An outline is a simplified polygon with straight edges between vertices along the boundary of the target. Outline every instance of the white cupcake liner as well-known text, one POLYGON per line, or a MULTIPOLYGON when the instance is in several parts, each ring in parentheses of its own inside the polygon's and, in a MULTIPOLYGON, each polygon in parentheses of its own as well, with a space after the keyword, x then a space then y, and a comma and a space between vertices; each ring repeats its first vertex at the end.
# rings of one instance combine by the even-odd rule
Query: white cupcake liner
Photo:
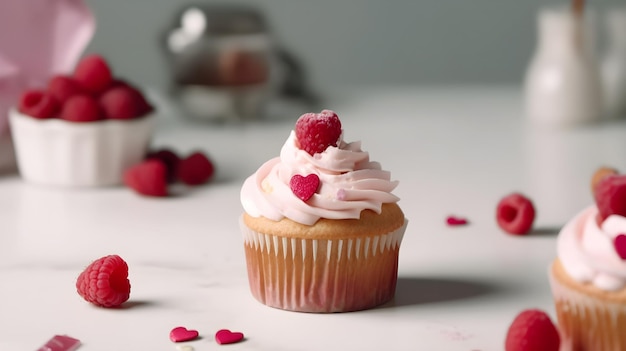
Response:
POLYGON ((86 187, 108 186, 122 184, 124 171, 129 167, 142 161, 147 153, 155 122, 152 114, 137 119, 127 120, 108 120, 78 123, 55 119, 40 120, 20 113, 13 108, 8 115, 14 142, 19 172, 24 179, 37 184, 61 186, 86 187))
POLYGON ((240 220, 244 241, 250 287, 254 298, 269 306, 288 310, 306 312, 344 312, 366 309, 385 303, 394 297, 397 276, 399 248, 408 222, 393 232, 381 235, 375 235, 352 239, 334 239, 324 240, 281 237, 269 234, 254 232, 240 220))
POLYGON ((616 303, 575 290, 558 281, 550 270, 549 279, 555 305, 561 338, 562 350, 626 350, 626 304, 616 303))

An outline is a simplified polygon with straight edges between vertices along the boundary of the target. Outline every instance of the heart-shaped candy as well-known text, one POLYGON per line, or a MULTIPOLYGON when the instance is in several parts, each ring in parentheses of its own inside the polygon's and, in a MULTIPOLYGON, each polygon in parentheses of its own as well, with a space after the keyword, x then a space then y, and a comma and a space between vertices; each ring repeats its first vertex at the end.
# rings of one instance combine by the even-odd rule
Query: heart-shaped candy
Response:
POLYGON ((295 175, 291 178, 290 183, 290 187, 293 193, 299 198, 303 201, 307 201, 316 193, 320 183, 319 177, 315 174, 310 174, 305 177, 299 175, 295 175))
POLYGON ((626 234, 618 234, 614 239, 614 247, 617 253, 620 257, 622 260, 626 260, 626 234))
POLYGON ((446 221, 449 226, 457 226, 464 225, 468 224, 468 220, 464 218, 452 216, 449 216, 446 221))
POLYGON ((235 343, 240 341, 244 339, 244 334, 240 332, 231 332, 231 331, 227 329, 224 329, 217 331, 215 335, 215 339, 218 344, 228 344, 235 343))
POLYGON ((177 327, 172 329, 170 332, 170 340, 174 342, 180 342, 189 341, 195 339, 199 336, 199 334, 197 330, 190 330, 186 328, 181 326, 182 327, 177 327))

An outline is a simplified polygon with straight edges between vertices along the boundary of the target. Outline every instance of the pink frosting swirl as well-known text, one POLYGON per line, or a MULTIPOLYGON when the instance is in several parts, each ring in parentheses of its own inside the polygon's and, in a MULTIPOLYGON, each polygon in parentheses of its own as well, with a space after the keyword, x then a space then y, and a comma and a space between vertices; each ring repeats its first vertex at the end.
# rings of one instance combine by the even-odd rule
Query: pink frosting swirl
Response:
POLYGON ((626 284, 626 260, 622 260, 615 249, 613 242, 616 236, 626 233, 626 218, 618 215, 611 215, 605 219, 600 228, 596 222, 598 211, 595 206, 590 206, 572 219, 562 229, 557 240, 557 250, 558 256, 566 272, 574 279, 582 283, 591 283, 602 290, 615 291, 624 288, 626 284))
POLYGON ((390 193, 399 183, 390 179, 390 172, 382 170, 380 164, 369 160, 369 154, 361 150, 360 142, 346 143, 340 140, 337 147, 330 146, 323 152, 312 156, 305 151, 298 148, 296 134, 293 130, 281 150, 280 156, 267 161, 252 175, 246 179, 241 190, 241 202, 247 214, 254 217, 263 217, 276 221, 286 218, 307 225, 313 225, 319 218, 336 219, 358 219, 362 210, 368 209, 380 213, 383 203, 397 202, 399 198, 390 193), (318 190, 306 203, 295 195, 290 188, 290 180, 295 175, 307 176, 315 173, 321 181, 318 190))

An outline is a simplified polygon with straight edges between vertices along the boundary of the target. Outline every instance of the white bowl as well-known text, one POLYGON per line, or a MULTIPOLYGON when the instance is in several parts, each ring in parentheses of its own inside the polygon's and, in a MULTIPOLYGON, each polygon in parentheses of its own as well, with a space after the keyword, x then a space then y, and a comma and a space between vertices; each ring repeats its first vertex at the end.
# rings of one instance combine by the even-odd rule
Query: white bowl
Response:
POLYGON ((124 171, 129 167, 142 161, 146 155, 154 128, 155 117, 151 114, 138 119, 126 120, 108 120, 78 123, 57 119, 46 119, 42 120, 31 117, 12 109, 9 113, 9 121, 13 138, 19 172, 25 180, 38 184, 79 187, 92 187, 118 185, 122 183, 124 171))

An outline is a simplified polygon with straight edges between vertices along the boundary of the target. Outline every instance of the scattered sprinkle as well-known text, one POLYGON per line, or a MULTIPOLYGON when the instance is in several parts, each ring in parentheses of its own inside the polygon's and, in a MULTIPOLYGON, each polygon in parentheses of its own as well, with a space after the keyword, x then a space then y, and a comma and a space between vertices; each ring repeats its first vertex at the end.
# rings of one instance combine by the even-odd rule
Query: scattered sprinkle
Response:
POLYGON ((169 336, 171 341, 176 342, 181 342, 188 341, 196 339, 199 335, 198 331, 179 326, 180 327, 176 327, 171 330, 169 336))
POLYGON ((450 226, 457 226, 466 225, 468 224, 468 220, 462 217, 448 216, 446 220, 447 224, 450 226))
POLYGON ((230 330, 226 329, 222 329, 217 332, 216 331, 215 338, 216 342, 221 345, 227 344, 236 343, 244 339, 244 334, 240 332, 231 332, 230 330))
POLYGON ((66 335, 56 335, 50 339, 41 347, 36 351, 75 351, 81 346, 81 342, 77 339, 70 337, 66 335))

